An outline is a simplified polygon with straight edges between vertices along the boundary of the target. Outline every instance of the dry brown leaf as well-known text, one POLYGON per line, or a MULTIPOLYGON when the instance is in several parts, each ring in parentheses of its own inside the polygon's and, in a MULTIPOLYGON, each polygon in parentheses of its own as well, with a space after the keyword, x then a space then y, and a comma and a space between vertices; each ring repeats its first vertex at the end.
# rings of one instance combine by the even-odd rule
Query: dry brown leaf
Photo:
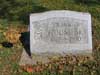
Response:
POLYGON ((7 41, 14 44, 18 42, 19 40, 19 36, 20 38, 21 34, 19 34, 19 32, 13 29, 11 29, 9 30, 5 32, 4 31, 4 35, 7 41))

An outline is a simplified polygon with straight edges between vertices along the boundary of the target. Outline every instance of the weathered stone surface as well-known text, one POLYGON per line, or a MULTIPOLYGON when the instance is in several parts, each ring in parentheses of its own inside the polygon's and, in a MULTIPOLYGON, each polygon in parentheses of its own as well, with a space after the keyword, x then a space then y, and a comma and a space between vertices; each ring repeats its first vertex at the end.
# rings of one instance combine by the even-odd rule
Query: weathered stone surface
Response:
POLYGON ((60 11, 52 11, 36 14, 31 14, 30 17, 30 44, 31 52, 34 54, 39 54, 37 55, 45 54, 43 55, 48 54, 57 54, 57 53, 62 55, 70 53, 74 54, 77 53, 91 53, 92 51, 92 43, 91 26, 91 15, 88 13, 76 12, 72 11, 68 11, 62 10, 63 11, 58 10, 60 11))

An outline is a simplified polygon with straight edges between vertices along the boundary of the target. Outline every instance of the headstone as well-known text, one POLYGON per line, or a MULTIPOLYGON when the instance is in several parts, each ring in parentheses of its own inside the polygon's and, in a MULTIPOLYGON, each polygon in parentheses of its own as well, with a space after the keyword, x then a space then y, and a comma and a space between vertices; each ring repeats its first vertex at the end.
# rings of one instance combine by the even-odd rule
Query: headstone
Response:
POLYGON ((70 53, 74 54, 81 53, 91 53, 92 51, 92 43, 91 26, 91 15, 88 13, 76 12, 72 11, 68 11, 62 10, 63 11, 58 10, 60 11, 52 11, 36 14, 31 14, 30 17, 30 48, 32 53, 35 54, 42 55, 40 54, 47 55, 60 54, 62 55, 70 53))
POLYGON ((31 59, 29 58, 25 52, 25 51, 23 52, 22 57, 20 63, 21 64, 34 64, 38 61, 45 63, 49 62, 49 57, 59 56, 63 56, 71 54, 91 54, 92 52, 92 40, 91 23, 91 15, 88 13, 79 12, 63 10, 58 10, 56 11, 50 11, 41 13, 31 14, 30 17, 30 48, 33 58, 31 59))

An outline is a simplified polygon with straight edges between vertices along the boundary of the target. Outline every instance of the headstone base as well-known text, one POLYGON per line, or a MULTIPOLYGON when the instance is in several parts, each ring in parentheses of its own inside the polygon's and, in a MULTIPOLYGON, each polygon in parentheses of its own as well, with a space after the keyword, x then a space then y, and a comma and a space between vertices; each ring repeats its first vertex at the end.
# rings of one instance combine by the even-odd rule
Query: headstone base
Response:
MULTIPOLYGON (((49 58, 57 57, 57 55, 55 56, 54 54, 53 56, 48 56, 48 55, 34 55, 32 54, 32 58, 29 57, 25 50, 23 49, 22 55, 21 55, 21 59, 20 59, 19 65, 34 65, 37 64, 37 62, 41 62, 42 64, 49 63, 50 62, 50 59, 49 58)), ((79 53, 76 53, 76 54, 67 53, 69 54, 63 55, 63 56, 69 55, 70 56, 72 55, 73 56, 73 55, 79 56, 79 55, 82 56, 83 55, 83 56, 91 56, 92 55, 91 52, 89 52, 90 50, 87 51, 86 53, 84 50, 83 52, 80 51, 79 53), (84 52, 84 53, 83 52, 84 52)), ((58 55, 58 57, 62 56, 62 55, 58 55)))

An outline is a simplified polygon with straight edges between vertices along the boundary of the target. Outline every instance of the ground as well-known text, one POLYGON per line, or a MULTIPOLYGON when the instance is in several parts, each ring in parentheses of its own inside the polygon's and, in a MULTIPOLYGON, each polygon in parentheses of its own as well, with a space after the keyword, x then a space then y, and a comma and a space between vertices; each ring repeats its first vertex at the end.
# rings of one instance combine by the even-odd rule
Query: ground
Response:
MULTIPOLYGON (((91 13, 92 17, 92 28, 93 32, 92 30, 93 38, 93 52, 91 57, 94 58, 90 60, 88 59, 84 64, 84 60, 81 60, 82 57, 80 55, 80 60, 79 57, 75 57, 75 59, 78 58, 78 63, 74 64, 70 63, 71 60, 73 60, 73 59, 69 59, 67 58, 72 58, 71 56, 67 56, 66 61, 67 61, 66 63, 68 64, 62 65, 60 63, 60 66, 63 66, 63 71, 62 68, 59 72, 57 69, 54 63, 55 62, 50 63, 53 67, 55 69, 51 70, 45 70, 42 72, 36 73, 38 72, 30 73, 29 73, 21 69, 19 65, 18 65, 21 55, 23 49, 21 43, 19 42, 15 44, 14 45, 12 48, 8 48, 2 47, 1 43, 0 46, 0 75, 100 75, 100 4, 98 3, 93 3, 85 4, 77 3, 72 0, 69 1, 67 0, 64 2, 61 0, 57 0, 59 2, 55 2, 56 0, 37 0, 37 3, 41 6, 46 8, 50 10, 56 10, 60 9, 69 10, 78 11, 87 12, 91 13), (64 71, 65 68, 66 71, 64 71)), ((0 42, 5 41, 6 36, 2 35, 8 30, 9 30, 9 27, 14 29, 15 28, 16 30, 16 26, 19 26, 17 31, 22 30, 20 29, 24 28, 24 26, 23 24, 21 28, 19 25, 21 24, 17 23, 17 24, 13 22, 12 27, 9 25, 5 25, 8 23, 2 22, 0 19, 0 42)), ((61 62, 62 64, 62 59, 61 62)), ((50 69, 50 64, 49 67, 50 69)), ((26 27, 27 29, 27 26, 26 27)))

